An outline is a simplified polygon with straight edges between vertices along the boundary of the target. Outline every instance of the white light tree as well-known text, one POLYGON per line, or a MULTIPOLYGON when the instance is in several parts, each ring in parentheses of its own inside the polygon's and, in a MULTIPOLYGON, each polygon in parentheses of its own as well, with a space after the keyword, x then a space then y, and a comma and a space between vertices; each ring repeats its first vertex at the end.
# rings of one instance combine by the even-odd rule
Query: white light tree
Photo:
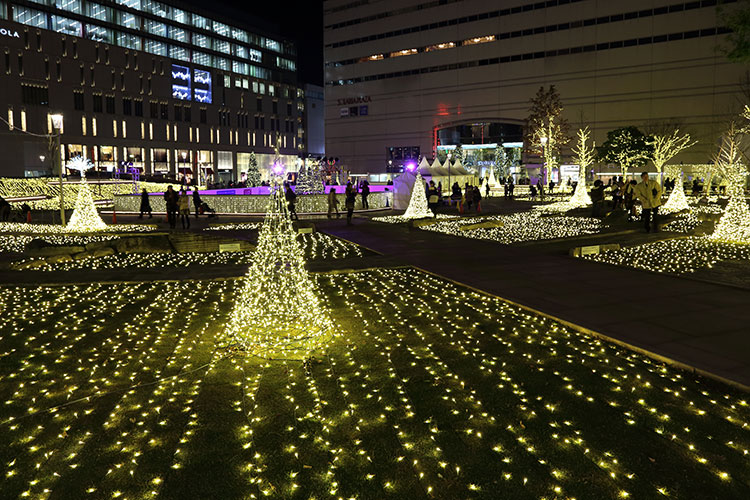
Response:
POLYGON ((683 174, 682 169, 678 166, 669 165, 665 167, 667 174, 675 179, 674 187, 668 198, 666 203, 662 207, 662 211, 665 213, 674 213, 686 210, 689 210, 690 207, 684 192, 683 183, 683 174))
MULTIPOLYGON (((720 175, 726 179, 728 185, 727 190, 729 201, 724 213, 710 238, 723 241, 750 243, 750 210, 744 196, 744 185, 748 171, 742 160, 742 137, 747 130, 739 127, 736 123, 732 122, 727 132, 723 135, 720 148, 715 158, 716 168, 720 175)), ((750 110, 746 105, 743 116, 750 120, 750 110)))
POLYGON ((261 183, 261 173, 260 173, 256 156, 254 152, 251 151, 248 164, 247 177, 246 183, 250 186, 259 186, 261 183))
POLYGON ((677 129, 670 134, 655 135, 648 143, 653 149, 651 155, 652 161, 663 183, 663 178, 664 168, 667 162, 681 152, 695 145, 698 141, 692 141, 689 134, 680 135, 680 131, 677 129))
POLYGON ((586 189, 586 172, 589 166, 593 164, 595 156, 595 150, 593 146, 588 144, 590 136, 590 130, 588 126, 577 131, 578 142, 572 149, 574 156, 574 160, 579 166, 579 176, 576 188, 568 203, 573 208, 584 207, 592 205, 592 201, 586 189))
POLYGON ((318 297, 316 288, 305 267, 304 253, 288 214, 280 177, 275 178, 276 183, 271 193, 267 212, 259 234, 258 244, 253 257, 253 264, 244 278, 244 283, 234 306, 227 329, 228 334, 242 351, 266 359, 306 359, 315 351, 323 348, 333 337, 334 329, 329 312, 322 304, 318 297))
POLYGON ((81 179, 74 211, 66 226, 67 231, 81 232, 98 231, 106 229, 107 225, 101 218, 95 206, 91 192, 85 177, 85 172, 94 166, 91 162, 79 156, 71 160, 67 167, 81 172, 81 179))
POLYGON ((425 191, 425 185, 421 174, 417 173, 415 182, 411 192, 410 203, 402 217, 405 219, 418 219, 432 217, 434 216, 433 212, 429 209, 425 191))

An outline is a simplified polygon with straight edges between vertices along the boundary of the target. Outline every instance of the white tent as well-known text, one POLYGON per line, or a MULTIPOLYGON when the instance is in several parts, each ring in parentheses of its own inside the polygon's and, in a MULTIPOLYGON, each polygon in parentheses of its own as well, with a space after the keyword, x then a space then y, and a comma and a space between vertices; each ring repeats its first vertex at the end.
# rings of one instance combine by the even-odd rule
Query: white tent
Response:
POLYGON ((393 179, 393 209, 398 210, 407 210, 411 197, 412 188, 416 180, 416 173, 404 172, 393 179))

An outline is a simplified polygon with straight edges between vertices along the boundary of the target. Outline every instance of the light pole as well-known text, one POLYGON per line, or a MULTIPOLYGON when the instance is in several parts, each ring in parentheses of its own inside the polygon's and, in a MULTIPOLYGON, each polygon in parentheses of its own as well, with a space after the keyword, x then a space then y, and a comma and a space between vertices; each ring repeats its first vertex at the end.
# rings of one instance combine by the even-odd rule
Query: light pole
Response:
POLYGON ((57 168, 59 176, 59 190, 61 225, 64 226, 66 225, 63 184, 63 169, 61 159, 61 135, 63 131, 63 118, 62 114, 51 114, 50 118, 53 130, 55 143, 53 163, 57 168))

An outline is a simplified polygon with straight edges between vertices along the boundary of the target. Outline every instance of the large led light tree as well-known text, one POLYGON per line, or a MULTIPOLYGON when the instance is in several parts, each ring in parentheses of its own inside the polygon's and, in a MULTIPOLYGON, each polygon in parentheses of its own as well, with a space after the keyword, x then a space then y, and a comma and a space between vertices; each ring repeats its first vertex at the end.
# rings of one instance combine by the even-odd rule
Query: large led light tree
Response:
POLYGON ((261 185, 261 173, 260 173, 256 156, 254 152, 251 152, 249 158, 248 165, 248 169, 246 173, 247 177, 246 179, 247 185, 255 187, 261 185))
MULTIPOLYGON (((729 201, 724 213, 710 238, 723 241, 750 243, 750 210, 744 196, 744 185, 748 170, 742 161, 742 138, 746 130, 738 127, 736 123, 732 122, 729 129, 722 138, 721 146, 715 158, 716 168, 720 175, 726 179, 728 185, 727 190, 729 201)), ((750 120, 750 112, 746 105, 744 116, 750 120)))
POLYGON ((590 128, 586 127, 577 131, 578 142, 572 149, 574 156, 574 160, 579 166, 579 176, 575 191, 568 202, 571 208, 577 208, 590 206, 592 201, 586 189, 586 172, 589 166, 593 164, 595 153, 594 147, 588 145, 590 134, 590 128))
POLYGON ((91 162, 80 157, 76 157, 68 164, 68 168, 81 171, 81 179, 74 211, 66 227, 67 231, 81 232, 98 231, 106 229, 107 225, 101 218, 95 206, 91 192, 85 177, 85 172, 94 166, 91 162))
POLYGON ((651 158, 657 171, 663 182, 663 174, 666 163, 672 158, 681 152, 695 145, 698 141, 692 141, 689 134, 680 135, 679 130, 675 130, 670 134, 655 135, 647 144, 652 147, 651 158))
POLYGON ((320 302, 313 283, 306 269, 303 251, 288 215, 280 176, 277 178, 271 194, 268 208, 260 233, 252 265, 244 279, 244 285, 236 301, 227 330, 230 337, 234 339, 241 350, 259 357, 269 359, 306 359, 315 351, 325 346, 333 335, 333 325, 328 312, 320 302))
POLYGON ((674 178, 674 186, 666 203, 662 207, 663 213, 674 213, 686 210, 689 210, 690 207, 684 192, 682 175, 683 176, 682 169, 677 166, 666 166, 666 171, 669 176, 674 178))
POLYGON ((418 219, 432 217, 434 216, 433 212, 429 209, 425 191, 425 185, 421 174, 417 173, 415 182, 413 186, 409 205, 402 217, 405 219, 418 219))

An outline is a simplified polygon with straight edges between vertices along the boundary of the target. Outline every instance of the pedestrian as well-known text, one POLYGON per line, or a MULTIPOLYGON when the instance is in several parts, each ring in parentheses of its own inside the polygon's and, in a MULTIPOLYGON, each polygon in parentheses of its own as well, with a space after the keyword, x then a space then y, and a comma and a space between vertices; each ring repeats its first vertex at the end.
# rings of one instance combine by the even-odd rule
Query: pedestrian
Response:
POLYGON ((480 203, 482 198, 481 191, 482 190, 477 187, 475 187, 473 191, 473 200, 476 207, 477 212, 481 212, 481 207, 480 203))
POLYGON ((616 178, 612 185, 613 211, 617 209, 622 204, 624 193, 624 184, 621 177, 616 178))
POLYGON ((152 218, 152 209, 150 204, 149 195, 148 191, 144 187, 141 194, 140 213, 139 219, 142 219, 145 212, 147 212, 150 218, 152 218))
POLYGON ((485 197, 487 197, 487 199, 490 195, 490 187, 489 182, 486 182, 485 185, 485 197))
POLYGON ((508 182, 508 187, 509 195, 512 199, 514 195, 514 182, 512 177, 510 176, 509 175, 508 182))
POLYGON ((642 172, 641 177, 642 181, 636 185, 634 192, 637 198, 641 201, 642 207, 642 214, 641 214, 646 232, 650 232, 651 227, 653 227, 653 232, 659 232, 658 219, 658 208, 661 204, 662 189, 658 182, 654 180, 650 180, 647 172, 642 172))
POLYGON ((555 182, 552 180, 550 180, 549 183, 549 194, 552 195, 554 187, 555 187, 555 182))
POLYGON ((537 189, 535 185, 531 184, 529 187, 530 195, 530 200, 535 202, 537 194, 537 189))
POLYGON ((442 181, 439 181, 437 188, 439 196, 443 197, 443 192, 442 181))
POLYGON ((347 225, 352 225, 352 221, 353 213, 355 205, 356 197, 356 191, 352 185, 351 182, 347 182, 345 193, 345 206, 347 210, 347 225))
POLYGON ((297 196, 290 185, 286 185, 285 198, 287 202, 290 216, 290 219, 295 220, 300 220, 296 212, 296 198, 297 196))
MULTIPOLYGON (((9 218, 11 210, 11 204, 0 195, 0 217, 2 220, 2 222, 7 222, 9 218)), ((150 206, 149 208, 149 214, 150 212, 150 206)))
POLYGON ((198 218, 201 206, 202 206, 202 200, 201 200, 198 188, 196 186, 193 192, 193 201, 195 209, 195 217, 198 218))
POLYGON ((467 211, 470 211, 473 201, 473 187, 471 186, 467 183, 465 188, 464 193, 463 201, 467 211))
POLYGON ((174 190, 172 185, 169 185, 166 192, 164 194, 165 203, 166 205, 167 219, 171 228, 174 229, 176 226, 176 222, 178 207, 177 193, 174 190))
POLYGON ((438 205, 439 199, 438 191, 433 180, 430 180, 429 184, 427 200, 428 200, 428 205, 429 209, 433 212, 434 217, 436 217, 436 210, 438 205))
POLYGON ((189 196, 184 187, 180 190, 180 195, 178 201, 178 207, 181 221, 182 229, 190 229, 190 221, 189 217, 190 213, 190 201, 189 196))
POLYGON ((604 201, 604 186, 603 182, 599 179, 594 181, 593 187, 590 193, 590 197, 592 201, 592 217, 600 217, 604 201))
POLYGON ((635 216, 635 195, 634 190, 637 183, 635 180, 631 180, 625 185, 624 192, 624 203, 626 210, 628 214, 628 221, 632 221, 635 216))
POLYGON ((336 191, 334 187, 331 187, 328 194, 327 198, 328 208, 328 219, 331 219, 334 210, 336 214, 336 218, 340 218, 340 214, 338 209, 339 201, 336 195, 336 191))
POLYGON ((369 182, 365 179, 362 184, 361 192, 362 202, 362 208, 365 209, 369 209, 368 197, 370 193, 369 182))

